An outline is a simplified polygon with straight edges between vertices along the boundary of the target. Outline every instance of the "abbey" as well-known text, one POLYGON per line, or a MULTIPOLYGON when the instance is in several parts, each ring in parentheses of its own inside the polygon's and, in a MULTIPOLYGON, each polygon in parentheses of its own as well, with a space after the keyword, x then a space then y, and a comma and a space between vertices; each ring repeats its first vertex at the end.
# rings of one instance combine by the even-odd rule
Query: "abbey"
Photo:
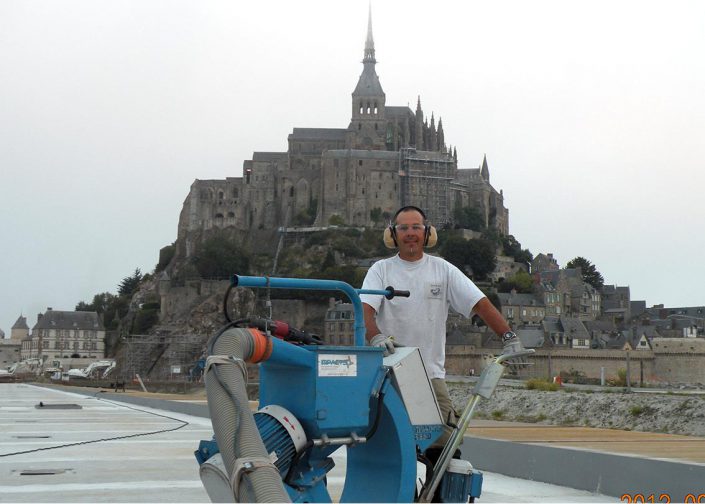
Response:
POLYGON ((430 220, 438 226, 453 224, 453 210, 460 207, 475 207, 488 226, 508 235, 508 211, 504 206, 503 195, 491 186, 486 157, 477 169, 458 169, 457 152, 447 146, 442 121, 424 117, 420 97, 413 112, 408 106, 389 106, 375 68, 376 62, 370 15, 364 52, 363 69, 352 95, 350 121, 347 128, 294 128, 288 139, 288 150, 284 152, 254 152, 251 160, 243 161, 243 176, 216 180, 197 180, 192 184, 179 219, 179 238, 192 231, 231 227, 242 230, 302 226, 324 227, 333 224, 372 226, 385 224, 390 214, 402 205, 415 205, 425 209, 430 220))

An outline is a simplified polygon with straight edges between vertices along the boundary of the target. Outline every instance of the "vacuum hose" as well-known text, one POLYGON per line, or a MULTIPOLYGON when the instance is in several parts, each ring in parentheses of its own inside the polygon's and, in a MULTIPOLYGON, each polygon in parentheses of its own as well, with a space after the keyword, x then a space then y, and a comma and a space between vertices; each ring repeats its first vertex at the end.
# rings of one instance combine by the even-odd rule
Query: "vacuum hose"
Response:
POLYGON ((216 334, 209 345, 210 349, 205 379, 209 410, 215 436, 233 491, 235 502, 290 502, 290 498, 284 487, 279 472, 270 459, 250 410, 247 393, 247 377, 245 362, 256 363, 267 359, 272 351, 272 341, 257 329, 230 328, 216 334))

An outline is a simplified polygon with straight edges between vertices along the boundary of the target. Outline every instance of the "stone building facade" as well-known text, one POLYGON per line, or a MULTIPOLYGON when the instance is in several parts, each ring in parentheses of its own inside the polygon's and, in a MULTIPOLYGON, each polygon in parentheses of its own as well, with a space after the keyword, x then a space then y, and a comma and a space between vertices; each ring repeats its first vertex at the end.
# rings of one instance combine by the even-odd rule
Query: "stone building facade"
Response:
POLYGON ((221 180, 195 180, 191 187, 180 216, 178 232, 182 255, 191 256, 192 247, 185 238, 190 233, 229 227, 245 231, 296 226, 327 226, 331 224, 371 226, 384 224, 391 214, 402 205, 412 204, 424 208, 435 225, 452 224, 454 208, 472 206, 480 212, 487 226, 508 235, 508 210, 504 207, 503 194, 492 187, 486 157, 478 168, 464 169, 457 166, 457 151, 447 145, 442 120, 431 114, 430 122, 424 114, 419 97, 415 108, 389 105, 375 69, 376 59, 370 18, 364 52, 363 69, 352 95, 350 120, 347 128, 294 128, 288 139, 287 152, 255 152, 250 160, 243 161, 243 177, 231 177, 221 180))
POLYGON ((96 312, 65 311, 54 310, 50 308, 43 314, 39 314, 37 322, 29 335, 22 340, 21 359, 40 358, 38 359, 82 357, 87 358, 105 358, 105 329, 101 320, 96 312))

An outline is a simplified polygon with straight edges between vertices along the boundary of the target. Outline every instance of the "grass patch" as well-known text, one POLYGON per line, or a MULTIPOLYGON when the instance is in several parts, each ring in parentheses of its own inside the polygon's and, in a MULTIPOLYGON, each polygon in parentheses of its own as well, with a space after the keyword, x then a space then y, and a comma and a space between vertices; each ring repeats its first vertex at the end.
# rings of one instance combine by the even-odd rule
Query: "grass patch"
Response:
POLYGON ((493 410, 491 414, 494 419, 497 420, 501 420, 504 418, 505 412, 502 410, 493 410))
POLYGON ((635 405, 631 407, 629 411, 632 416, 637 416, 646 415, 654 413, 655 409, 647 405, 646 406, 642 405, 635 405))
POLYGON ((560 390, 560 384, 550 382, 544 379, 533 378, 528 380, 525 387, 529 390, 554 391, 560 390))

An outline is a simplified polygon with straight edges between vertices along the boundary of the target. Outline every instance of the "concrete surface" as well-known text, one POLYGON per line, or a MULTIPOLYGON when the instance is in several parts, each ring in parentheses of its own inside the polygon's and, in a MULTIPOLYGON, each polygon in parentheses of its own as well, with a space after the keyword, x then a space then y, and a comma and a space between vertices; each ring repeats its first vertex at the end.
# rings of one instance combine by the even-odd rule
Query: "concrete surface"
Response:
MULTIPOLYGON (((0 502, 209 502, 198 476, 198 467, 193 454, 200 439, 209 439, 212 435, 211 423, 207 418, 115 401, 104 394, 88 395, 24 384, 0 384, 0 502), (76 405, 82 408, 60 409, 60 405, 76 405)), ((618 502, 615 498, 580 490, 513 478, 486 471, 482 502, 618 502)), ((334 455, 336 467, 329 475, 329 490, 334 498, 340 495, 344 480, 346 457, 343 448, 334 455)))

